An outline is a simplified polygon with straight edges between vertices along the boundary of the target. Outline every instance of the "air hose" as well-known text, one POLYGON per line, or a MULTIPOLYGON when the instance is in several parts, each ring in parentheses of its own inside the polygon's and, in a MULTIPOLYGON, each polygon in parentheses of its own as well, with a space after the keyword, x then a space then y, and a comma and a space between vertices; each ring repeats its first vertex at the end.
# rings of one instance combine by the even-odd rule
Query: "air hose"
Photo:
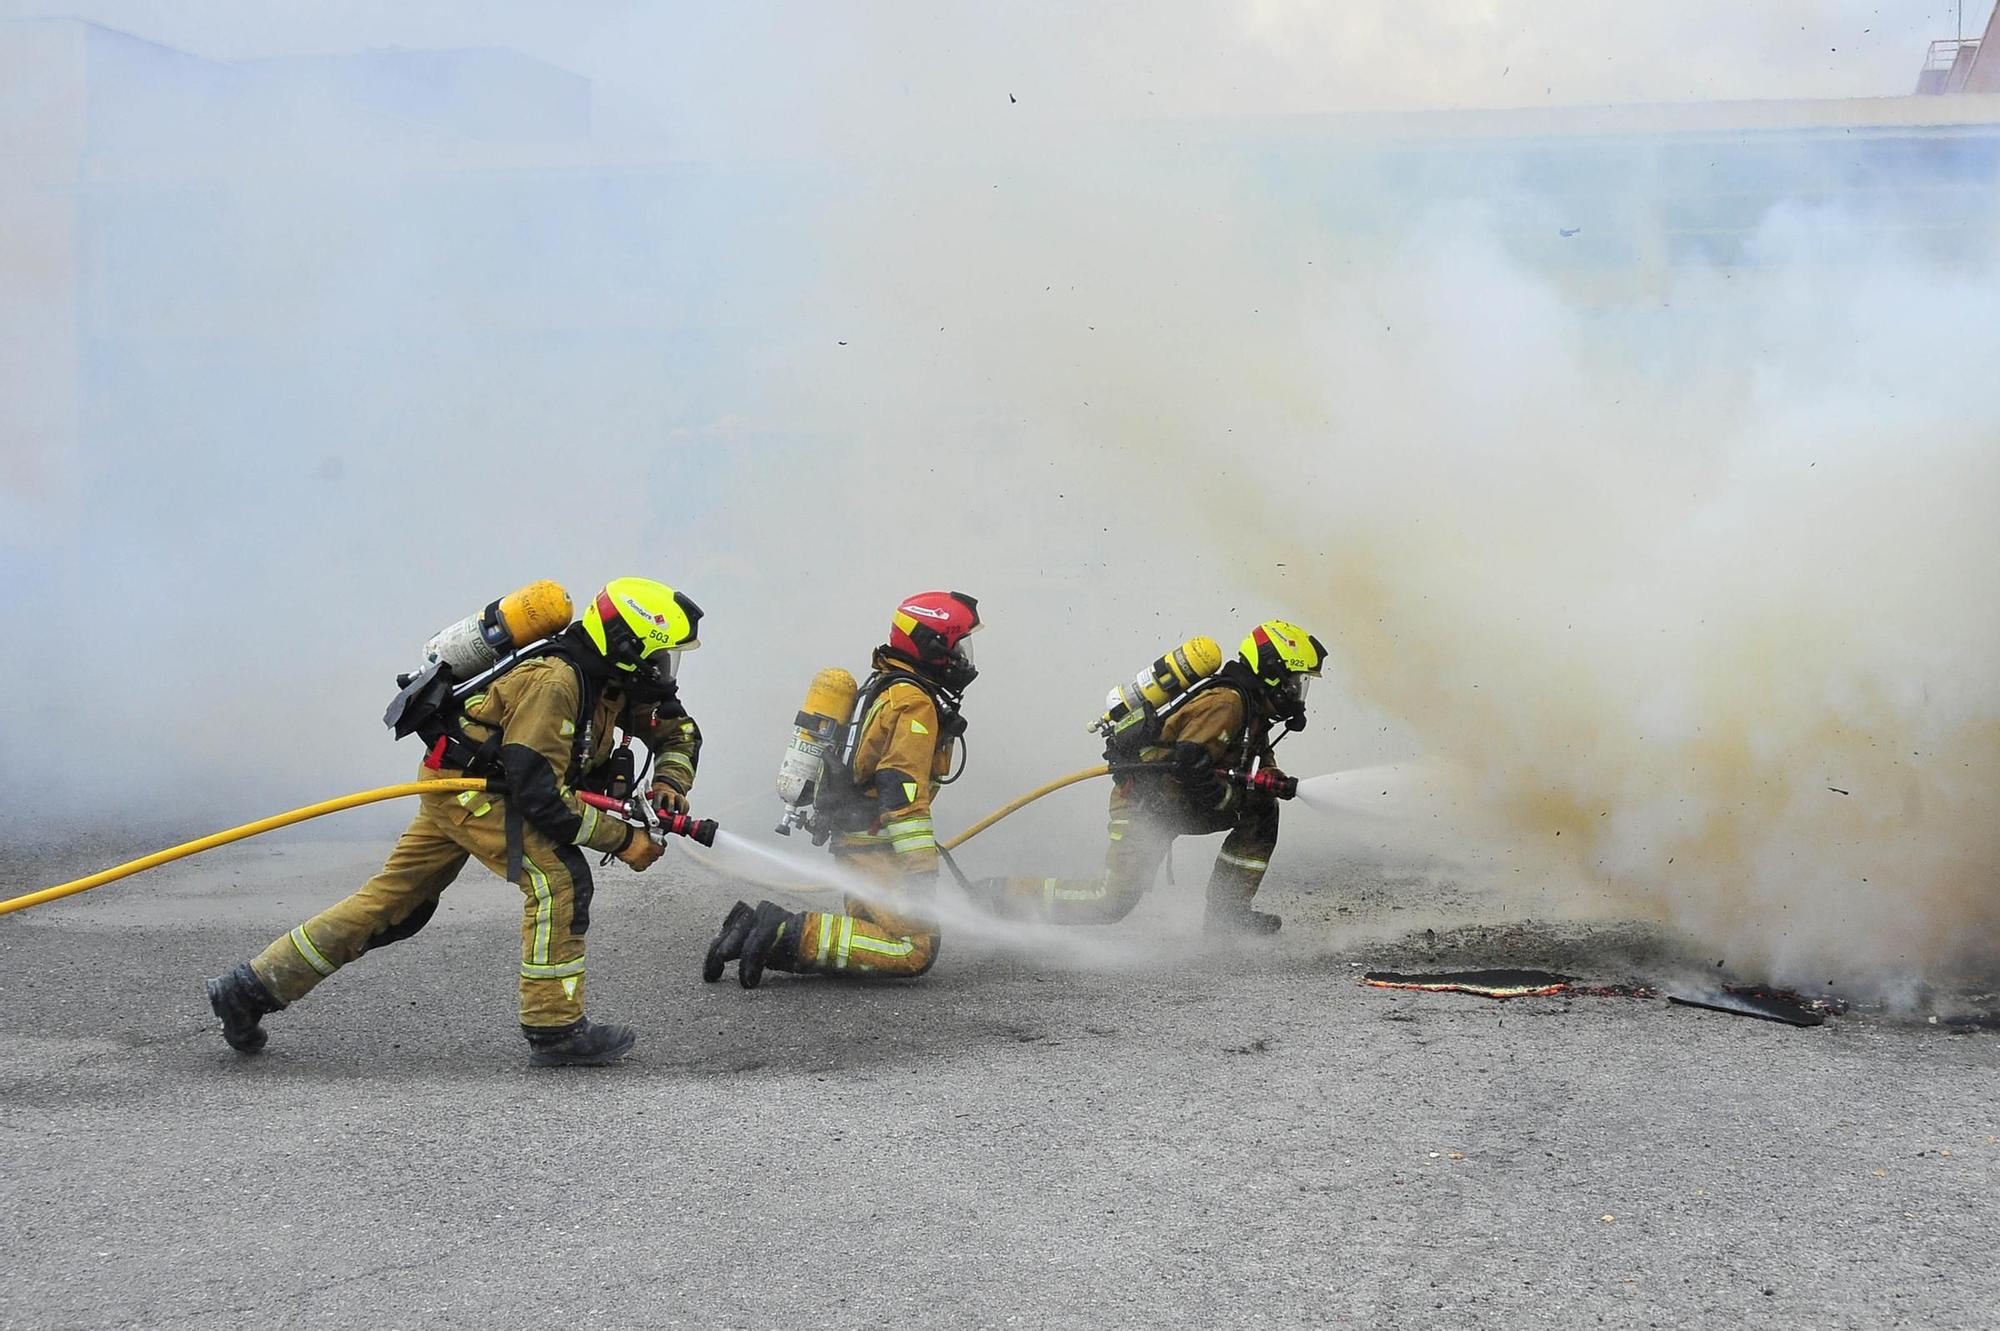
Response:
POLYGON ((487 789, 488 781, 477 778, 460 778, 400 784, 352 794, 252 822, 148 855, 90 876, 6 900, 0 900, 0 915, 70 896, 208 850, 311 819, 376 802, 410 795, 487 789))

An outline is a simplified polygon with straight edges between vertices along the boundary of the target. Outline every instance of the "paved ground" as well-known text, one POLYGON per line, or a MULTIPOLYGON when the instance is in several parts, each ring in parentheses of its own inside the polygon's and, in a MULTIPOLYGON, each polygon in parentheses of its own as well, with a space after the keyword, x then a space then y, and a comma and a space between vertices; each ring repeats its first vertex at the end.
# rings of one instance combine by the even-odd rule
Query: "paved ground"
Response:
MULTIPOLYGON (((727 890, 675 859, 642 880, 608 874, 592 928, 592 1010, 640 1027, 640 1055, 616 1070, 529 1071, 512 1023, 513 889, 468 875, 428 932, 368 958, 277 1019, 266 1055, 238 1059, 216 1035, 199 984, 365 875, 377 846, 296 842, 245 846, 0 922, 1 1327, 309 1328, 922 1326, 1995 1326, 2000 1295, 1992 1244, 2000 1214, 2000 1036, 1851 1015, 1807 1031, 1627 998, 1480 999, 1388 992, 1357 985, 1358 964, 1543 962, 1619 980, 1648 963, 1643 930, 1539 925, 1394 940, 1417 911, 1477 912, 1453 886, 1349 864, 1286 865, 1273 894, 1294 923, 1275 951, 1217 955, 1195 946, 1185 880, 1107 937, 1103 956, 957 938, 920 986, 846 986, 778 978, 756 993, 698 983, 695 959, 727 890)), ((9 886, 36 886, 149 846, 37 855, 15 846, 0 856, 9 886)))

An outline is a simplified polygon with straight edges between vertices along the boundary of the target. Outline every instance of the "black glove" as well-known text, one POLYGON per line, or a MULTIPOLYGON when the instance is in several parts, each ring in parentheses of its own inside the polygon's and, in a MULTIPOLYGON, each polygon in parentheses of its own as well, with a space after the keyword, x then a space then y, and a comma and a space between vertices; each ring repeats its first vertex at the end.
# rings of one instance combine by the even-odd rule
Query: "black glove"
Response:
POLYGON ((1189 804, 1204 809, 1219 807, 1228 794, 1215 768, 1214 761, 1205 746, 1190 742, 1175 743, 1172 755, 1175 778, 1189 804))

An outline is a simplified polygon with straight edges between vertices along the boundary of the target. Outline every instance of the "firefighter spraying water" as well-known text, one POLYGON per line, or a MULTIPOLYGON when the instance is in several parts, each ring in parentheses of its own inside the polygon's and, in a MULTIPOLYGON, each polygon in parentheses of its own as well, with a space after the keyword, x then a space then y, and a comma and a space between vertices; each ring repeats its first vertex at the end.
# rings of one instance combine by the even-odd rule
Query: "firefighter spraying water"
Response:
POLYGON ((1110 800, 1106 872, 1092 881, 1024 877, 982 879, 972 886, 976 899, 997 914, 1075 924, 1108 923, 1123 919, 1144 895, 1178 836, 1228 831, 1207 887, 1206 925, 1214 933, 1268 934, 1280 928, 1280 917, 1251 906, 1277 843, 1280 802, 1295 797, 1299 783, 1275 767, 1274 746, 1283 734, 1304 728, 1306 689, 1321 670, 1325 649, 1318 639, 1290 622, 1274 620, 1259 624, 1245 638, 1236 659, 1224 664, 1213 639, 1197 637, 1159 658, 1133 684, 1112 690, 1106 711, 1090 728, 1106 738, 1106 758, 1115 783, 1110 800))
POLYGON ((977 675, 968 639, 981 625, 975 598, 959 592, 925 592, 905 599, 894 612, 889 638, 874 654, 873 672, 859 688, 845 670, 825 669, 815 677, 779 770, 778 790, 785 807, 779 831, 802 827, 844 865, 881 885, 876 893, 848 896, 842 912, 791 911, 771 901, 732 906, 704 959, 703 979, 714 983, 735 960, 742 987, 756 988, 766 969, 918 977, 932 966, 941 940, 934 909, 940 852, 931 819, 931 799, 962 770, 964 722, 960 712, 961 695, 977 675))
POLYGON ((699 730, 678 699, 678 658, 698 646, 699 607, 684 594, 655 581, 624 577, 608 583, 570 624, 568 596, 552 583, 533 584, 441 632, 426 646, 424 668, 407 677, 384 719, 396 735, 418 734, 427 746, 417 780, 440 783, 441 791, 420 796, 420 809, 380 872, 357 892, 273 941, 261 954, 208 983, 209 998, 232 1048, 255 1054, 267 1041, 260 1023, 369 950, 412 936, 434 916, 441 895, 472 857, 522 888, 524 903, 519 989, 519 1023, 536 1065, 609 1063, 622 1058, 635 1043, 630 1027, 591 1023, 584 1014, 585 946, 594 883, 585 850, 643 871, 659 859, 665 835, 677 833, 712 843, 715 827, 686 815, 701 745, 699 730), (649 792, 634 796, 633 740, 645 748, 654 770, 649 792))

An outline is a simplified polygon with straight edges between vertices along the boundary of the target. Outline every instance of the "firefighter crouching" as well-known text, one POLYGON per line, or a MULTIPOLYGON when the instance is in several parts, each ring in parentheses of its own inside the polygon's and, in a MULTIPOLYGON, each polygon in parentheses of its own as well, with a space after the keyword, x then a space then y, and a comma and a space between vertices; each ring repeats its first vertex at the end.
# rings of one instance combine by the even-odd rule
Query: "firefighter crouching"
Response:
POLYGON ((281 936, 255 958, 208 984, 210 999, 233 1049, 254 1054, 267 1041, 260 1018, 298 1000, 333 972, 375 947, 407 938, 429 922, 443 893, 471 857, 519 885, 524 895, 518 1017, 535 1065, 611 1063, 628 1053, 636 1040, 629 1026, 591 1023, 584 1015, 585 947, 594 882, 584 852, 612 854, 637 871, 654 864, 662 850, 650 836, 578 800, 576 790, 606 786, 634 771, 629 749, 613 745, 614 728, 655 754, 651 797, 664 810, 684 811, 702 739, 677 697, 679 653, 696 648, 700 609, 686 596, 658 582, 623 577, 606 585, 582 616, 455 706, 417 779, 440 780, 465 775, 496 777, 506 790, 420 795, 420 809, 379 873, 356 893, 281 936))
MULTIPOLYGON (((1108 733, 1107 757, 1113 768, 1105 872, 1101 878, 1080 881, 1051 878, 986 878, 974 884, 974 898, 995 914, 1067 924, 1109 924, 1125 918, 1149 888, 1177 836, 1227 832, 1207 885, 1205 921, 1209 932, 1267 934, 1279 930, 1281 918, 1251 906, 1278 840, 1280 798, 1288 798, 1297 786, 1274 765, 1273 738, 1305 726, 1304 702, 1309 682, 1321 673, 1324 649, 1317 637, 1286 621, 1266 621, 1245 637, 1237 658, 1220 666, 1166 656, 1139 683, 1151 693, 1156 678, 1175 691, 1162 706, 1118 690, 1100 727, 1108 733)), ((1204 645, 1211 661, 1221 661, 1211 638, 1186 643, 1182 654, 1204 645)))
POLYGON ((767 968, 793 972, 913 977, 926 973, 936 959, 941 939, 934 911, 939 853, 930 813, 935 790, 952 779, 953 754, 965 726, 959 712, 961 696, 976 675, 967 638, 980 626, 975 598, 957 592, 928 592, 907 598, 894 613, 889 641, 874 653, 872 674, 859 691, 843 700, 860 718, 850 726, 844 717, 823 718, 828 736, 846 732, 845 753, 832 752, 799 796, 813 806, 793 820, 831 843, 837 862, 873 886, 847 894, 842 912, 792 911, 766 900, 754 908, 739 900, 728 913, 704 960, 703 979, 715 983, 734 959, 742 986, 754 989, 767 968))

